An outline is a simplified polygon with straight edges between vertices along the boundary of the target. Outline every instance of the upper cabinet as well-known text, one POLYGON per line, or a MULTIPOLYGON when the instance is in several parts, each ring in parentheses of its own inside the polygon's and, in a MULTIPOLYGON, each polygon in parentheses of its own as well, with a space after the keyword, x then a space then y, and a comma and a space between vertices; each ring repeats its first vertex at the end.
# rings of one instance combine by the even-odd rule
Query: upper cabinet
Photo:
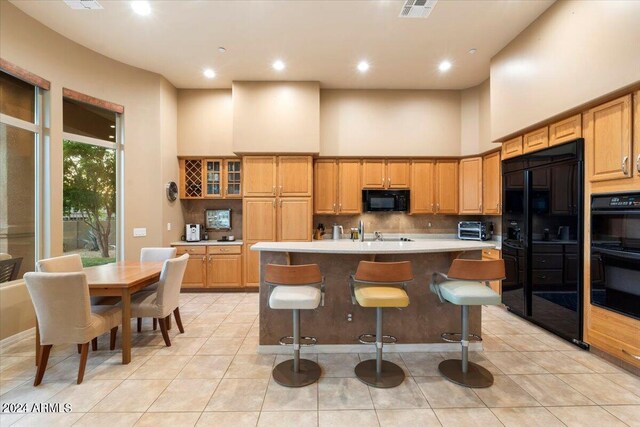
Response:
POLYGON ((404 188, 409 188, 411 175, 410 165, 410 161, 405 160, 364 159, 362 166, 362 186, 365 188, 399 189, 404 188))
POLYGON ((362 191, 360 168, 360 161, 357 159, 322 159, 316 161, 314 168, 314 213, 319 214, 333 214, 352 215, 361 213, 361 197, 362 191))
POLYGON ((431 214, 435 213, 435 166, 436 162, 433 160, 413 160, 411 166, 411 205, 410 214, 431 214))
POLYGON ((313 173, 312 160, 311 156, 243 156, 244 192, 244 197, 272 197, 276 196, 289 197, 312 196, 312 177, 313 173))
POLYGON ((482 157, 469 158, 462 159, 459 164, 460 197, 459 214, 482 214, 482 201, 483 191, 482 186, 483 178, 482 157))
POLYGON ((458 160, 440 160, 436 162, 436 167, 435 212, 441 214, 458 214, 458 160))
POLYGON ((503 142, 502 147, 502 159, 505 160, 509 158, 515 157, 523 154, 523 139, 521 135, 510 140, 503 142))
POLYGON ((587 175, 592 182, 611 180, 627 179, 632 177, 632 134, 631 129, 632 107, 632 95, 627 95, 591 109, 586 112, 583 116, 584 132, 587 157, 587 175))
POLYGON ((187 199, 220 198, 241 198, 242 181, 241 160, 236 158, 230 159, 212 159, 190 158, 183 158, 179 160, 180 168, 180 199, 187 199))
POLYGON ((568 118, 556 123, 549 125, 549 146, 553 146, 577 139, 582 136, 582 118, 580 114, 568 118))
POLYGON ((487 215, 501 215, 501 186, 502 182, 501 169, 501 163, 500 152, 494 152, 483 157, 483 171, 482 176, 483 194, 482 198, 483 202, 483 213, 487 215))
POLYGON ((314 167, 314 214, 337 214, 337 195, 338 169, 337 160, 333 159, 322 159, 316 161, 314 167))
POLYGON ((543 149, 549 147, 548 130, 548 126, 540 129, 530 132, 524 135, 523 140, 523 152, 527 153, 543 149))

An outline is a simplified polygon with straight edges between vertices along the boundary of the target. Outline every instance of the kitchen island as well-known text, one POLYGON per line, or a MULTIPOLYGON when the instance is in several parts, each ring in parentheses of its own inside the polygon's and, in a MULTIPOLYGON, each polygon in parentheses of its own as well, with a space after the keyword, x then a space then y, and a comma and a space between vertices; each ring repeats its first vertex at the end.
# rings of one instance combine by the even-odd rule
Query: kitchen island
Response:
MULTIPOLYGON (((460 331, 460 308, 454 305, 441 303, 429 289, 432 272, 447 272, 453 259, 460 257, 471 259, 481 259, 481 250, 495 248, 495 242, 465 241, 454 239, 423 239, 411 241, 372 241, 362 242, 343 239, 306 242, 260 242, 253 245, 251 250, 260 252, 260 269, 262 278, 266 264, 318 264, 325 279, 325 304, 317 310, 301 310, 301 334, 307 336, 316 336, 318 345, 304 350, 314 352, 333 352, 374 351, 374 347, 359 344, 357 337, 364 333, 371 333, 375 328, 375 310, 352 304, 348 282, 349 276, 355 273, 359 261, 411 261, 415 280, 406 287, 411 302, 409 306, 401 310, 391 308, 384 311, 384 334, 396 336, 399 343, 386 347, 390 351, 451 351, 460 349, 458 344, 443 343, 440 333, 460 331)), ((289 352, 289 348, 278 346, 280 337, 291 335, 292 328, 291 311, 270 309, 268 303, 269 287, 261 283, 260 292, 260 331, 259 352, 289 352)), ((480 335, 481 309, 473 306, 470 311, 470 332, 480 335)), ((471 349, 479 349, 481 344, 473 344, 471 349)))

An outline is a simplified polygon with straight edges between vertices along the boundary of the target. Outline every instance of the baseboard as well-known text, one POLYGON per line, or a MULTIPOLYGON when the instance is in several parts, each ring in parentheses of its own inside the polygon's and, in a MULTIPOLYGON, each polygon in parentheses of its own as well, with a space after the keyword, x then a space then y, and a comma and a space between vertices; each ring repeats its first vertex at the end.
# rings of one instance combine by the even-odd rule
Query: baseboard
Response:
POLYGON ((0 347, 4 347, 27 338, 32 337, 35 333, 35 326, 28 329, 7 337, 0 341, 0 347))
MULTIPOLYGON (((389 344, 384 346, 384 351, 388 353, 436 352, 453 352, 460 351, 461 347, 459 343, 418 343, 414 344, 389 344)), ((375 353, 375 346, 371 345, 353 344, 318 344, 318 345, 301 348, 301 353, 313 354, 324 353, 375 353)), ((292 350, 290 346, 274 345, 258 345, 258 353, 263 354, 290 354, 292 350)), ((483 351, 482 343, 470 343, 469 348, 470 351, 483 351)))

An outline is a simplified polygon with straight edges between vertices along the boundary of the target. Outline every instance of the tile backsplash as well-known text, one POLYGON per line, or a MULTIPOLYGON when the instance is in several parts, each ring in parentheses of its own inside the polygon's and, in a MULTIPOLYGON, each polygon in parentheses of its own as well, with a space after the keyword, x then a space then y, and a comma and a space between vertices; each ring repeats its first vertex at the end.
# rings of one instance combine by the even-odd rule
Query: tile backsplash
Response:
POLYGON ((232 227, 230 231, 208 231, 209 239, 214 240, 220 239, 223 236, 233 235, 238 240, 242 239, 242 200, 229 199, 223 200, 182 200, 181 204, 184 221, 185 224, 190 223, 204 224, 204 211, 207 209, 231 209, 231 225, 232 227))

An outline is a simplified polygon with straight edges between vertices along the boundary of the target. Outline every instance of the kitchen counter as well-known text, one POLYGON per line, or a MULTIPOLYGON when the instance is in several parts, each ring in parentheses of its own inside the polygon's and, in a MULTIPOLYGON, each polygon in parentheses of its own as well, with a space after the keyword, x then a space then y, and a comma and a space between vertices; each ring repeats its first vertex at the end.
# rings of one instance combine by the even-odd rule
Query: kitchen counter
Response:
POLYGON ((170 246, 213 246, 234 245, 242 245, 244 241, 240 240, 230 241, 225 241, 221 242, 214 240, 201 240, 203 241, 193 242, 179 241, 170 243, 170 246))
POLYGON ((488 241, 475 241, 452 239, 421 239, 408 242, 404 241, 367 241, 363 242, 343 239, 339 240, 323 240, 308 242, 260 242, 253 245, 250 250, 257 251, 338 254, 409 254, 472 251, 496 248, 496 242, 488 241))

